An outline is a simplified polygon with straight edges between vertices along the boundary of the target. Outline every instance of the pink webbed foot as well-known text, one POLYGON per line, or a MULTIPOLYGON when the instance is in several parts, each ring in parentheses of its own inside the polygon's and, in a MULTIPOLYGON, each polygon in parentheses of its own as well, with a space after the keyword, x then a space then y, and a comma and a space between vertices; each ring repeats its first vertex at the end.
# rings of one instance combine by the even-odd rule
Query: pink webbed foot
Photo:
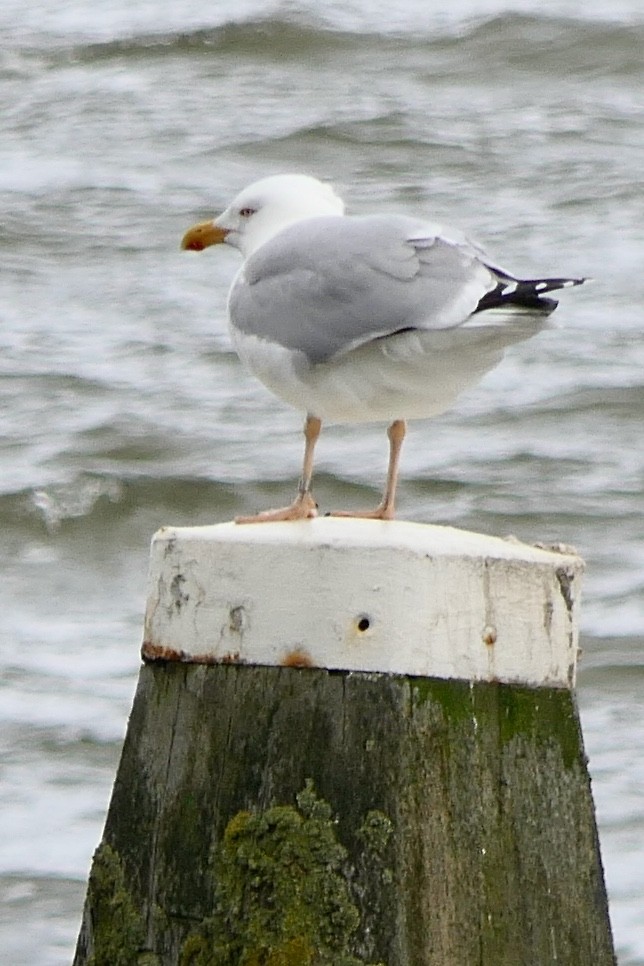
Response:
POLYGON ((395 516, 394 506, 381 504, 372 511, 335 511, 328 514, 333 517, 355 518, 362 519, 385 520, 392 520, 395 516))
POLYGON ((292 521, 311 519, 317 516, 317 505, 309 492, 304 492, 298 496, 290 506, 284 508, 262 511, 254 515, 235 517, 235 523, 240 524, 265 523, 269 522, 292 521))

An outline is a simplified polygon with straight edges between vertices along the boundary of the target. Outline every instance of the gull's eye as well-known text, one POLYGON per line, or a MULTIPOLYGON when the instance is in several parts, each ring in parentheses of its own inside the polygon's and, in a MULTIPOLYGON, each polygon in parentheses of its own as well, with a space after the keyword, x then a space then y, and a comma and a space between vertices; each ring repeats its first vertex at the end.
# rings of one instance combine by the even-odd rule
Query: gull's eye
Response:
POLYGON ((240 217, 247 218, 251 216, 256 213, 256 209, 249 207, 245 207, 239 210, 240 217))

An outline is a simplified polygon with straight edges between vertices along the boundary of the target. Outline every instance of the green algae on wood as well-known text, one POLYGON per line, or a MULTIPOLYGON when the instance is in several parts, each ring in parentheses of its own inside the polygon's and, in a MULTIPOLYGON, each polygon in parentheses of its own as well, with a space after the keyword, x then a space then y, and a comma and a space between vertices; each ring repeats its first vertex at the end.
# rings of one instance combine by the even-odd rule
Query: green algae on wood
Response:
MULTIPOLYGON (((337 838, 337 831, 329 804, 318 798, 310 780, 297 796, 297 808, 280 804, 258 813, 240 811, 227 824, 222 842, 213 855, 213 877, 215 888, 215 908, 213 916, 205 920, 198 931, 189 937, 182 950, 180 966, 356 966, 366 961, 351 955, 350 944, 359 924, 359 912, 351 897, 344 865, 348 854, 337 838)), ((388 821, 384 815, 377 823, 371 815, 367 824, 381 843, 388 821)))
POLYGON ((156 955, 152 959, 142 951, 145 932, 143 920, 127 887, 123 864, 117 852, 108 843, 102 843, 95 853, 89 880, 87 901, 93 926, 93 952, 88 961, 88 966, 151 966, 157 961, 156 955))

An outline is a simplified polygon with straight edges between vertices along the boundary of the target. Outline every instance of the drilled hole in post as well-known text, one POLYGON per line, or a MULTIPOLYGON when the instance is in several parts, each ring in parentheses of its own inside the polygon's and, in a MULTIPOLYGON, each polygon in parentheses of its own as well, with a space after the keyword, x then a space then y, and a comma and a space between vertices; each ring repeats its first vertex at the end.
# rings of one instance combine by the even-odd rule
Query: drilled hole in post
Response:
POLYGON ((362 616, 357 619, 357 627, 360 632, 366 632, 371 626, 371 621, 369 617, 365 615, 362 616))

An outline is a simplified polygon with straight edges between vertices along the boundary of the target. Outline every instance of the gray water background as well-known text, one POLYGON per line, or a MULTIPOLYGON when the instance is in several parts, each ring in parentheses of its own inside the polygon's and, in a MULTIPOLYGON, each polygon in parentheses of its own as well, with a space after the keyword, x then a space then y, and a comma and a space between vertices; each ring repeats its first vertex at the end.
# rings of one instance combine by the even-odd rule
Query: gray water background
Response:
MULTIPOLYGON (((555 328, 518 347, 447 415, 413 426, 403 455, 399 516, 525 539, 570 542, 587 558, 579 697, 620 964, 644 964, 644 337, 644 13, 640 2, 456 0, 439 12, 420 0, 333 3, 165 2, 5 0, 0 7, 0 553, 0 961, 8 966, 54 966, 71 960, 91 855, 100 837, 138 670, 149 538, 162 524, 209 523, 290 500, 301 461, 300 415, 286 409, 242 371, 226 337, 225 296, 238 261, 232 250, 182 255, 177 242, 188 225, 221 209, 242 186, 266 174, 299 169, 334 181, 354 212, 401 211, 463 227, 520 274, 592 274, 595 284, 563 295, 555 328)), ((323 509, 373 503, 383 479, 386 447, 382 427, 327 427, 319 447, 316 495, 323 509)))

